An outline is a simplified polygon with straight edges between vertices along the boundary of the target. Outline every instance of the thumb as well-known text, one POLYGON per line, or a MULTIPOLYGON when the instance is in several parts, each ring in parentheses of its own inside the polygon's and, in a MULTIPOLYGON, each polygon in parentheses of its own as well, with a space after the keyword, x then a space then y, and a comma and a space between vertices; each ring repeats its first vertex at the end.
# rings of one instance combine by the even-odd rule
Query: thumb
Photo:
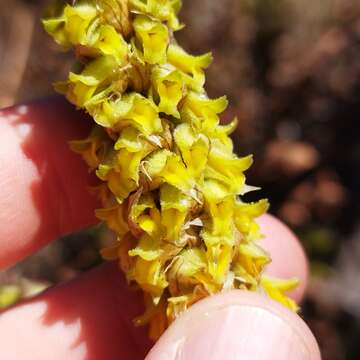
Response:
POLYGON ((163 335, 147 356, 146 360, 229 360, 240 360, 244 359, 261 360, 269 359, 286 360, 317 360, 321 359, 317 344, 310 330, 300 317, 275 302, 257 294, 245 291, 236 290, 211 297, 201 301, 193 306, 176 320, 163 335))

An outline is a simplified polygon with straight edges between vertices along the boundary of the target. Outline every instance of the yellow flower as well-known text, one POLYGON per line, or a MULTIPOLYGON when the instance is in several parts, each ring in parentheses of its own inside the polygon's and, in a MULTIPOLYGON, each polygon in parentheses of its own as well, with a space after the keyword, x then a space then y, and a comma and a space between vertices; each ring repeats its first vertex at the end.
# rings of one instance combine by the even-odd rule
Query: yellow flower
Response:
POLYGON ((213 199, 208 199, 205 194, 206 202, 206 212, 208 217, 204 223, 204 227, 201 233, 202 237, 207 249, 207 256, 209 269, 209 273, 217 284, 223 284, 230 268, 230 263, 232 262, 234 247, 239 240, 233 220, 234 204, 234 199, 229 197, 219 202, 214 202, 213 199))
POLYGON ((255 241, 260 238, 260 228, 255 219, 263 214, 267 211, 269 207, 269 203, 265 198, 259 201, 254 203, 244 203, 240 201, 236 202, 234 219, 237 227, 240 232, 245 236, 248 241, 255 241))
POLYGON ((176 261, 171 268, 171 270, 174 274, 174 276, 180 283, 187 284, 191 283, 196 281, 196 277, 199 273, 206 272, 207 268, 207 264, 206 253, 204 249, 196 248, 190 248, 182 251, 176 261))
POLYGON ((234 118, 229 124, 225 125, 219 125, 211 132, 209 134, 213 139, 217 139, 220 143, 225 148, 227 152, 232 153, 233 151, 233 144, 231 139, 229 136, 236 128, 238 122, 237 118, 234 118))
POLYGON ((202 92, 205 81, 204 69, 208 67, 212 61, 211 52, 200 56, 193 56, 187 53, 179 46, 175 44, 170 44, 168 48, 167 54, 167 58, 168 62, 180 70, 184 73, 184 81, 187 86, 191 89, 198 92, 202 92))
POLYGON ((176 127, 174 134, 174 139, 176 144, 180 150, 182 159, 186 166, 187 170, 191 177, 198 180, 202 176, 204 172, 205 167, 208 161, 208 157, 210 149, 210 145, 209 140, 205 135, 201 134, 196 134, 188 123, 184 123, 176 127))
POLYGON ((138 41, 140 41, 142 47, 144 60, 145 61, 150 64, 165 63, 166 59, 166 50, 169 43, 169 39, 168 28, 160 22, 152 19, 146 16, 140 15, 136 16, 133 24, 134 28, 138 41))
POLYGON ((217 99, 210 99, 204 94, 198 94, 191 91, 185 98, 181 106, 180 111, 182 120, 190 123, 196 126, 198 130, 208 135, 212 135, 213 132, 215 132, 219 123, 219 119, 218 114, 222 113, 226 108, 228 103, 225 96, 217 99))
POLYGON ((244 171, 250 167, 252 163, 252 156, 250 156, 239 158, 233 154, 229 154, 224 147, 215 139, 211 144, 211 149, 209 153, 207 166, 205 172, 205 178, 216 180, 226 185, 230 193, 235 194, 243 194, 246 192, 244 171))
POLYGON ((144 290, 150 294, 155 304, 159 302, 161 297, 164 290, 168 285, 165 274, 164 269, 161 264, 157 259, 150 261, 148 261, 138 256, 136 258, 134 267, 128 272, 128 279, 136 281, 140 286, 144 290))
POLYGON ((160 112, 163 112, 168 115, 171 115, 177 118, 180 118, 180 114, 177 107, 179 103, 184 96, 186 88, 183 82, 183 78, 181 73, 173 67, 169 66, 160 66, 154 68, 152 72, 152 83, 155 91, 158 95, 160 100, 158 107, 160 112))
POLYGON ((246 243, 244 242, 239 245, 238 249, 238 253, 236 258, 236 262, 240 263, 242 267, 246 270, 246 272, 256 279, 258 280, 266 264, 268 264, 271 260, 268 254, 261 248, 255 243, 246 243))
POLYGON ((271 298, 279 302, 290 309, 298 312, 299 308, 295 301, 285 295, 285 292, 290 291, 297 287, 300 281, 296 278, 286 279, 287 280, 273 278, 263 274, 261 281, 261 286, 271 298))
POLYGON ((145 170, 145 174, 152 180, 158 178, 167 183, 186 193, 190 194, 194 184, 194 180, 184 164, 180 156, 171 152, 167 150, 160 150, 153 153, 146 159, 144 166, 145 170))
POLYGON ((149 262, 153 261, 157 259, 162 255, 163 251, 160 246, 158 238, 155 242, 153 237, 147 234, 143 234, 140 239, 138 244, 137 247, 129 251, 129 255, 135 257, 133 256, 138 256, 142 259, 149 262))
POLYGON ((96 7, 87 3, 82 3, 75 6, 65 5, 59 16, 48 18, 43 20, 43 24, 46 31, 54 38, 56 42, 65 47, 70 47, 71 45, 84 44, 86 43, 87 35, 87 31, 92 21, 96 18, 97 14, 96 7))
POLYGON ((93 21, 97 14, 95 7, 85 3, 86 4, 80 4, 75 7, 68 5, 64 8, 64 16, 66 20, 65 22, 64 29, 66 33, 71 44, 81 44, 85 43, 86 39, 86 32, 92 21, 93 21))
POLYGON ((94 49, 98 50, 100 54, 105 55, 112 55, 116 60, 119 65, 124 64, 127 59, 128 51, 128 45, 120 34, 119 35, 112 26, 106 24, 104 25, 100 25, 94 32, 86 45, 94 49))
POLYGON ((70 144, 70 148, 75 152, 81 155, 86 162, 90 168, 92 170, 96 169, 105 158, 107 151, 111 145, 108 137, 104 130, 100 127, 94 127, 89 137, 83 140, 71 141, 70 144))
POLYGON ((205 205, 206 207, 206 212, 209 217, 209 221, 204 224, 203 237, 207 248, 221 243, 225 244, 234 245, 239 240, 234 232, 235 231, 235 227, 233 219, 234 207, 234 197, 229 197, 219 202, 210 201, 205 197, 207 201, 205 205))
POLYGON ((96 212, 96 216, 107 224, 109 228, 116 232, 120 237, 124 236, 129 230, 128 224, 126 220, 126 209, 123 204, 118 204, 109 208, 97 209, 96 212))
POLYGON ((116 68, 116 61, 114 57, 110 56, 105 56, 98 58, 84 67, 84 69, 79 73, 70 72, 69 74, 68 81, 56 83, 55 86, 56 90, 66 95, 69 101, 79 107, 84 107, 88 101, 90 101, 99 90, 110 86, 111 82, 115 78, 116 72, 114 72, 114 68, 116 68))
POLYGON ((99 178, 104 181, 107 181, 110 189, 120 203, 133 191, 139 186, 140 170, 140 166, 143 159, 154 150, 154 145, 150 143, 135 129, 131 127, 126 127, 121 132, 121 138, 115 143, 114 148, 117 151, 113 151, 104 163, 100 164, 96 173, 99 178))
POLYGON ((185 194, 180 190, 166 183, 160 186, 161 222, 165 230, 164 236, 169 244, 176 246, 168 246, 167 252, 176 253, 182 249, 179 246, 186 244, 187 236, 185 226, 185 222, 189 212, 193 206, 194 200, 189 196, 185 194))
POLYGON ((111 192, 116 198, 119 203, 122 203, 129 195, 132 191, 136 190, 136 183, 134 180, 125 178, 121 175, 120 169, 118 169, 113 165, 101 164, 96 172, 97 176, 103 181, 107 182, 107 184, 111 192))
POLYGON ((106 99, 102 99, 99 104, 91 105, 88 109, 98 124, 107 128, 111 128, 117 131, 129 126, 132 126, 147 137, 155 133, 161 133, 162 127, 161 121, 159 117, 156 105, 150 100, 137 93, 129 93, 116 100, 106 99))
POLYGON ((175 31, 181 29, 182 27, 177 17, 177 14, 181 7, 181 1, 179 0, 130 0, 131 9, 135 12, 139 12, 150 16, 158 19, 162 21, 166 21, 168 26, 175 31))

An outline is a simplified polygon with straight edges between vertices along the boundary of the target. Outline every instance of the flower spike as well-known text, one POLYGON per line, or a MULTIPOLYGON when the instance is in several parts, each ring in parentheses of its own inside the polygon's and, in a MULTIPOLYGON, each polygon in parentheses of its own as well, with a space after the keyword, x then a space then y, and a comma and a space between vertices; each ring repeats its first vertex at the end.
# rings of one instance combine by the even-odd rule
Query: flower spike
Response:
POLYGON ((182 27, 177 16, 181 6, 181 0, 74 0, 72 4, 55 5, 43 22, 44 28, 64 50, 73 48, 76 58, 76 65, 66 80, 55 84, 55 88, 77 107, 85 110, 94 120, 92 133, 85 139, 71 142, 72 150, 80 154, 102 183, 98 188, 104 207, 96 211, 96 216, 117 234, 117 240, 113 245, 101 251, 105 260, 117 260, 129 282, 135 282, 144 292, 146 312, 134 321, 137 325, 150 324, 150 337, 157 339, 176 317, 194 303, 207 296, 231 289, 243 289, 265 293, 296 312, 298 306, 284 294, 298 284, 296 279, 281 280, 262 275, 271 258, 256 242, 262 237, 256 218, 266 212, 269 206, 266 199, 251 204, 243 202, 242 195, 253 189, 245 183, 245 171, 252 165, 252 156, 238 157, 233 151, 233 145, 229 135, 236 126, 236 118, 230 125, 220 125, 219 115, 227 108, 227 98, 210 99, 205 90, 205 70, 213 60, 211 54, 192 56, 176 43, 173 33, 182 27))

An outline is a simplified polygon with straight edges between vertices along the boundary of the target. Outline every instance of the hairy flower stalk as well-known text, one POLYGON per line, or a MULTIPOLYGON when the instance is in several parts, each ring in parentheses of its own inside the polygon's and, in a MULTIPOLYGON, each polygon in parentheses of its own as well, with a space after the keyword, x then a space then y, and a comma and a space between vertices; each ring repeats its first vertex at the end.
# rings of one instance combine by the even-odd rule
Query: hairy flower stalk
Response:
POLYGON ((205 78, 204 71, 212 61, 211 54, 195 56, 189 54, 176 43, 174 32, 182 28, 177 16, 182 0, 76 0, 71 4, 54 5, 43 22, 46 31, 65 49, 74 48, 76 62, 66 81, 55 83, 56 89, 65 95, 70 102, 89 113, 94 120, 93 130, 87 139, 71 142, 72 149, 81 155, 102 182, 98 189, 104 206, 95 213, 118 235, 114 246, 102 250, 103 258, 118 261, 128 280, 135 282, 144 290, 147 311, 135 321, 139 324, 150 323, 150 336, 156 339, 179 314, 192 304, 209 295, 230 289, 244 289, 263 292, 294 310, 298 306, 283 293, 297 285, 296 279, 278 280, 262 275, 265 267, 270 261, 269 255, 256 244, 261 235, 255 219, 268 209, 267 199, 252 203, 244 203, 240 197, 253 188, 245 184, 244 171, 251 166, 252 156, 238 158, 233 152, 233 145, 229 135, 235 129, 236 121, 224 126, 219 124, 219 115, 227 106, 226 98, 209 99, 204 88, 205 78))

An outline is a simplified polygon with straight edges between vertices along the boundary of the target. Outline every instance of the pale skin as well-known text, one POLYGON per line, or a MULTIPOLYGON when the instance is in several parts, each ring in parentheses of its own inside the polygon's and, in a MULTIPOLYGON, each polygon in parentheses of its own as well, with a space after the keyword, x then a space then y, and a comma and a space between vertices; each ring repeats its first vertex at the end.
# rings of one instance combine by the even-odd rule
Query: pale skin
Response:
MULTIPOLYGON (((105 264, 73 281, 53 288, 30 301, 14 307, 0 315, 0 359, 52 360, 143 359, 159 360, 244 359, 264 360, 303 359, 319 360, 320 354, 315 339, 302 319, 263 295, 240 291, 227 292, 202 301, 178 318, 154 346, 148 339, 145 328, 134 328, 131 320, 142 312, 142 299, 140 293, 129 288, 115 264, 105 264)), ((85 137, 89 130, 91 122, 58 97, 0 111, 0 269, 6 269, 58 237, 97 223, 92 211, 99 205, 86 188, 94 180, 80 157, 69 150, 67 141, 85 137)), ((298 241, 288 228, 275 218, 267 215, 259 219, 265 237, 261 244, 272 254, 273 261, 266 272, 281 277, 297 276, 301 281, 301 286, 291 295, 300 302, 305 292, 308 272, 306 258, 298 241)))

